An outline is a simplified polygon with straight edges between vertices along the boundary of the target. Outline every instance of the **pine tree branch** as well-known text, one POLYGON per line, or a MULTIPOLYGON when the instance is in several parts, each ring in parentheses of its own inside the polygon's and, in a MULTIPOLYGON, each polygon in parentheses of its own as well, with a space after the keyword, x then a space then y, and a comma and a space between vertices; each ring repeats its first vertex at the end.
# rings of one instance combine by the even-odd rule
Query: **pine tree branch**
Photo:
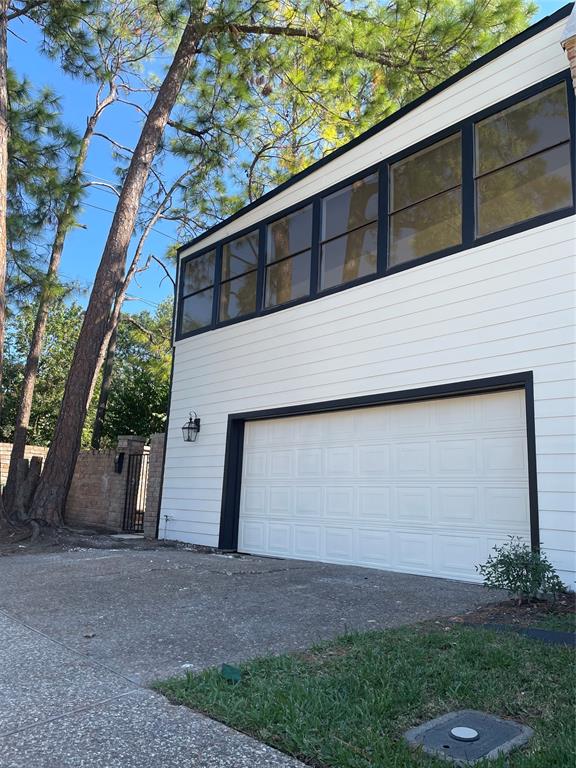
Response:
POLYGON ((150 258, 156 262, 164 271, 166 276, 171 282, 174 288, 176 287, 175 279, 173 278, 165 264, 162 261, 152 254, 150 254, 150 258))
POLYGON ((31 11, 43 5, 47 5, 49 0, 29 0, 19 9, 14 9, 12 13, 8 13, 6 17, 7 21, 9 22, 16 18, 27 15, 31 11))
MULTIPOLYGON (((235 23, 228 25, 228 29, 233 35, 244 34, 256 34, 285 37, 295 37, 308 39, 320 43, 325 39, 325 35, 321 30, 298 27, 260 24, 245 24, 235 23)), ((351 54, 357 58, 370 61, 388 67, 395 67, 404 66, 404 62, 399 64, 383 53, 379 54, 374 54, 359 50, 353 46, 348 46, 332 43, 335 49, 344 53, 351 54)))

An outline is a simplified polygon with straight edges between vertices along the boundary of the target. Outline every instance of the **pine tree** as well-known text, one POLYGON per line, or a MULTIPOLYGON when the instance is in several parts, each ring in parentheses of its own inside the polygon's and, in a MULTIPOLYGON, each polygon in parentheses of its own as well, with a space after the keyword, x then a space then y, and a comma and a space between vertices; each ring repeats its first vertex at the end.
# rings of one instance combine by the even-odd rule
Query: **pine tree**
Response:
MULTIPOLYGON (((157 18, 141 10, 140 3, 124 0, 115 5, 106 16, 105 23, 85 25, 83 21, 77 22, 77 30, 84 47, 77 46, 74 57, 68 50, 64 68, 71 74, 81 74, 95 84, 96 92, 94 107, 86 122, 86 126, 61 192, 59 203, 54 212, 55 226, 47 269, 42 281, 35 322, 21 386, 8 476, 4 491, 4 502, 9 515, 16 495, 17 468, 24 455, 38 369, 51 304, 57 295, 58 271, 67 235, 74 225, 84 188, 90 184, 95 185, 102 182, 85 182, 83 173, 90 146, 95 135, 111 140, 104 133, 97 134, 96 130, 104 112, 127 93, 127 78, 156 44, 156 32, 157 18)), ((51 45, 47 52, 53 56, 58 56, 62 43, 56 27, 51 45)))

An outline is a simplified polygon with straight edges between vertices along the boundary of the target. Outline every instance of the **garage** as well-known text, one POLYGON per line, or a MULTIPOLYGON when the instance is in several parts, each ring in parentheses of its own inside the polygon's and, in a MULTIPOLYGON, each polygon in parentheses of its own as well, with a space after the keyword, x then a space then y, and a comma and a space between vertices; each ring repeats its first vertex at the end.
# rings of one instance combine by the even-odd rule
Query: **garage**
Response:
POLYGON ((245 423, 238 536, 239 552, 355 565, 472 581, 479 580, 474 565, 485 561, 492 547, 515 534, 530 541, 530 517, 525 398, 524 389, 513 390, 250 421, 245 423))

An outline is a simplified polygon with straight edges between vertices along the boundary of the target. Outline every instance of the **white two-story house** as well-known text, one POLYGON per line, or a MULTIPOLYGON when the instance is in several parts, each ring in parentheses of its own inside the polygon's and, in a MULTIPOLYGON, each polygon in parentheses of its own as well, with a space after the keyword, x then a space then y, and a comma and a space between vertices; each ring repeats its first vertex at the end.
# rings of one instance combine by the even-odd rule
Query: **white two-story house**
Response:
POLYGON ((485 561, 492 547, 513 534, 543 548, 567 584, 574 585, 576 524, 575 451, 575 95, 565 43, 571 4, 524 31, 434 89, 180 249, 174 336, 174 360, 159 528, 160 537, 261 555, 355 565, 465 580, 477 580, 475 565, 485 561), (185 442, 182 429, 191 414, 201 421, 195 442, 185 442))

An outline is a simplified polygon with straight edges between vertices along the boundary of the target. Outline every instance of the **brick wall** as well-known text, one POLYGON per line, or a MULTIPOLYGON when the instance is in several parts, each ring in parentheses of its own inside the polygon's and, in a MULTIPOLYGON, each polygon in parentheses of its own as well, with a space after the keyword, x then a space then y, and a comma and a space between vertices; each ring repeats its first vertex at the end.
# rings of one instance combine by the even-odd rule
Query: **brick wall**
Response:
POLYGON ((164 433, 158 433, 151 436, 150 441, 150 452, 148 476, 148 487, 144 519, 144 535, 148 538, 156 538, 157 521, 159 512, 161 483, 162 479, 162 471, 164 452, 165 437, 164 433))
MULTIPOLYGON (((111 532, 121 532, 123 528, 129 458, 131 454, 149 453, 147 488, 143 485, 138 495, 138 505, 142 504, 145 496, 144 517, 144 535, 149 538, 155 538, 159 505, 164 447, 164 434, 156 434, 151 437, 149 447, 145 446, 145 439, 137 436, 120 436, 116 449, 80 452, 77 461, 65 511, 65 522, 72 527, 100 529, 111 532), (117 471, 117 456, 123 454, 121 472, 117 471)), ((8 443, 0 443, 0 484, 4 483, 7 476, 12 445, 8 443)), ((44 458, 49 450, 43 447, 27 446, 25 458, 37 456, 44 458)), ((141 476, 144 481, 146 474, 143 467, 141 476)))
POLYGON ((83 451, 79 454, 70 491, 68 496, 65 513, 65 522, 72 527, 86 527, 99 528, 114 532, 121 532, 123 528, 124 508, 128 475, 128 455, 144 452, 145 439, 137 436, 120 436, 116 450, 83 451), (120 453, 124 454, 121 472, 116 472, 116 458, 120 453))
MULTIPOLYGON (((4 486, 7 478, 12 447, 11 443, 2 443, 0 445, 0 486, 4 486)), ((25 458, 29 459, 33 456, 39 456, 43 458, 47 455, 48 449, 47 447, 30 445, 25 448, 25 458)))
POLYGON ((123 473, 118 473, 115 469, 115 458, 118 453, 114 450, 103 450, 99 451, 83 451, 79 454, 66 506, 65 522, 72 527, 88 527, 117 532, 122 530, 126 480, 126 466, 123 467, 123 473))

